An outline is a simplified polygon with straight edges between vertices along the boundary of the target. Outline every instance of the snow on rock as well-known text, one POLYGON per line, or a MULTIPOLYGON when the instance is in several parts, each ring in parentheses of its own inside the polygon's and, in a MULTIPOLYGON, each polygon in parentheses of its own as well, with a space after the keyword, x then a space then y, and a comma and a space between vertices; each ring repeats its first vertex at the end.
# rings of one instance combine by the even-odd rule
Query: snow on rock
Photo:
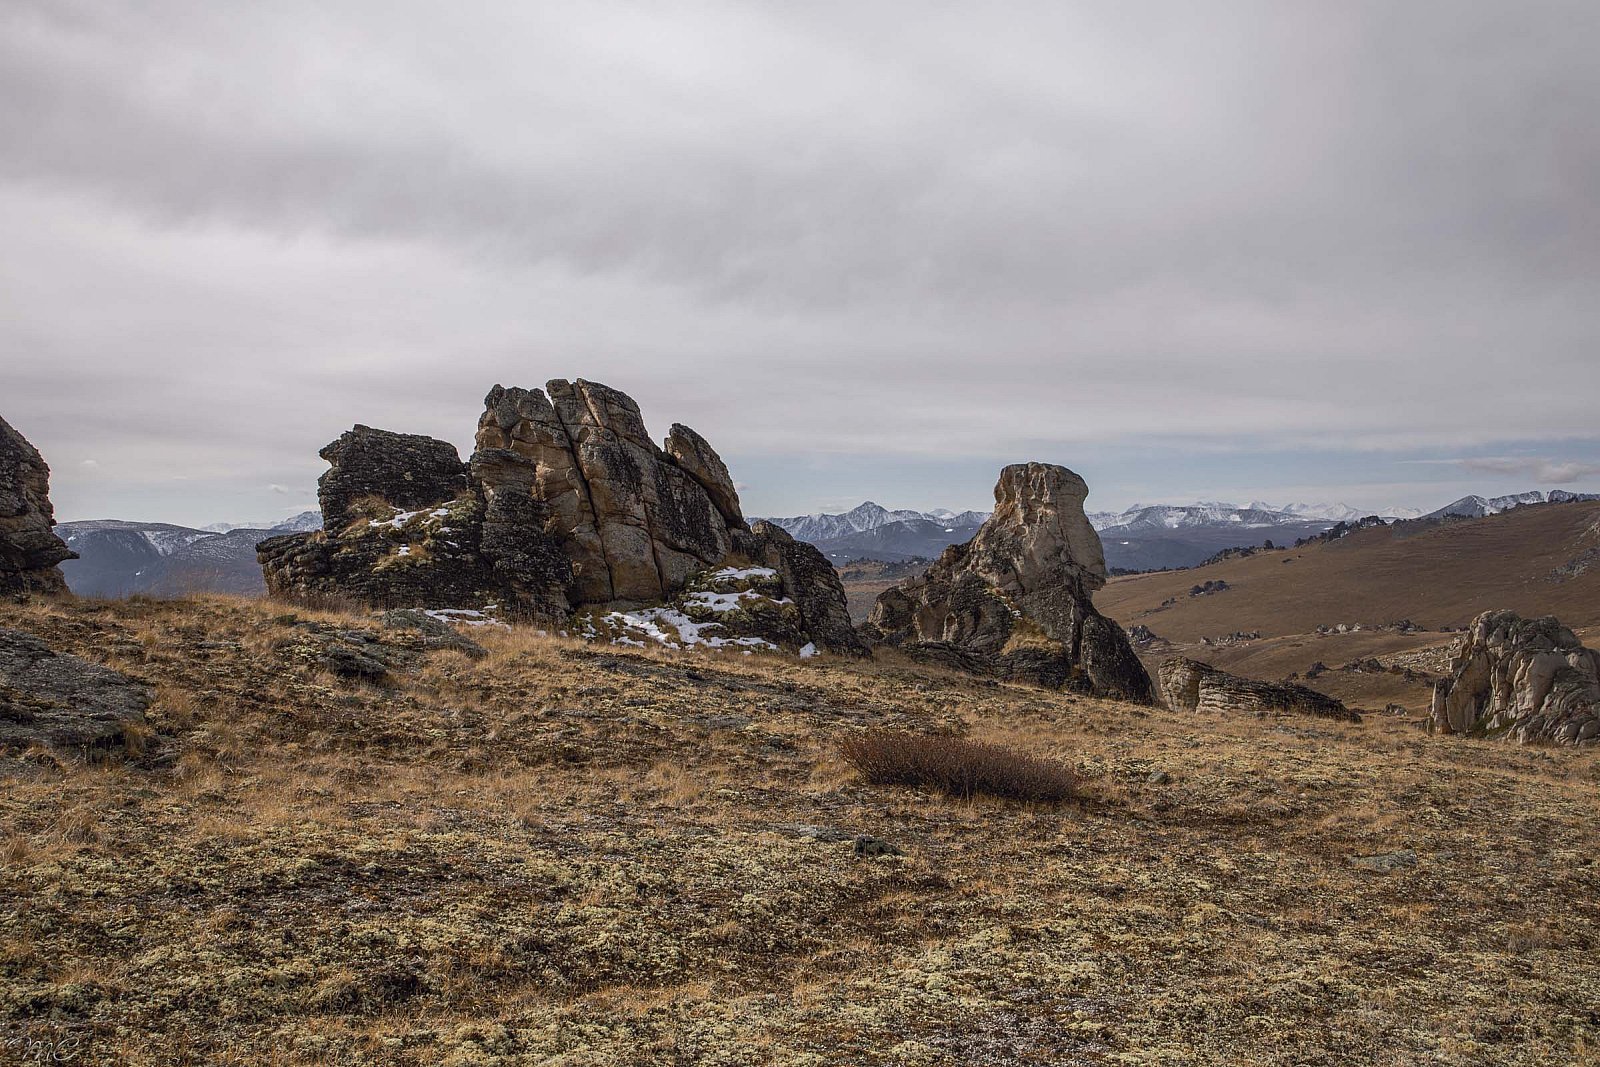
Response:
POLYGON ((423 609, 423 614, 440 622, 473 626, 498 626, 503 627, 507 625, 489 613, 498 605, 485 605, 485 610, 463 609, 423 609))
POLYGON ((782 579, 774 568, 725 566, 691 577, 684 591, 670 604, 627 610, 595 610, 579 617, 574 632, 585 639, 635 646, 650 645, 679 649, 729 650, 744 653, 809 648, 808 656, 817 654, 816 646, 805 636, 797 603, 783 594, 782 579))

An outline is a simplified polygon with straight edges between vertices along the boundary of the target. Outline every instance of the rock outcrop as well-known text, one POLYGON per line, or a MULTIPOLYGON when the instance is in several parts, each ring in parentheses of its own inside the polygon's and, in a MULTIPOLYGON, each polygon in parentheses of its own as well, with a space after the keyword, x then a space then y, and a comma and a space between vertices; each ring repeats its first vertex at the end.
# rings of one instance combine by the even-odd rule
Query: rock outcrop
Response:
POLYGON ((97 750, 123 748, 133 729, 137 729, 152 698, 149 687, 118 672, 71 655, 57 653, 31 634, 0 628, 0 748, 24 748, 37 744, 66 749, 97 750))
POLYGON ((56 594, 66 592, 66 584, 57 564, 77 557, 52 531, 54 520, 49 493, 49 469, 38 451, 4 419, 0 419, 0 595, 38 593, 56 594))
POLYGON ((464 463, 448 443, 358 426, 321 452, 332 465, 319 484, 326 525, 322 531, 270 539, 257 546, 270 592, 294 598, 345 597, 385 607, 480 608, 491 603, 503 616, 562 621, 575 611, 600 607, 616 611, 671 603, 716 568, 770 567, 789 606, 783 628, 767 637, 773 645, 811 644, 828 651, 860 655, 866 648, 850 626, 842 585, 822 554, 774 527, 746 524, 728 468, 703 436, 675 424, 661 448, 652 443, 637 404, 621 391, 583 380, 551 380, 543 391, 495 386, 486 398, 472 457, 464 463))
POLYGON ((1336 699, 1301 685, 1289 683, 1272 683, 1233 675, 1199 661, 1178 657, 1163 662, 1158 669, 1163 702, 1172 710, 1235 714, 1297 714, 1360 722, 1360 715, 1336 699))
POLYGON ((1553 616, 1527 620, 1510 611, 1490 611, 1479 616, 1456 645, 1449 676, 1436 682, 1432 702, 1432 722, 1438 731, 1476 736, 1508 736, 1521 742, 1600 743, 1600 652, 1588 648, 1553 616))
POLYGON ((1063 467, 1038 462, 1006 466, 995 488, 996 510, 968 543, 948 547, 925 573, 881 594, 862 630, 868 639, 899 647, 912 656, 972 671, 1146 703, 1153 701, 1153 685, 1120 626, 1101 615, 1092 605, 1092 593, 1104 585, 1107 575, 1101 543, 1082 509, 1088 487, 1078 475, 1063 467))

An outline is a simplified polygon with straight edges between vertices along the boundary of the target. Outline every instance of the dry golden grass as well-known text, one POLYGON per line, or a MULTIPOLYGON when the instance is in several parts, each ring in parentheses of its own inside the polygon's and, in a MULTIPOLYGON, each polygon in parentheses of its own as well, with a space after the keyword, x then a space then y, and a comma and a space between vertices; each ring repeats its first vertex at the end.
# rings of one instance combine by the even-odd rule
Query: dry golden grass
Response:
POLYGON ((39 751, 1 765, 0 922, 0 1039, 75 1041, 76 1062, 114 1064, 1092 1064, 1593 1063, 1600 1007, 1597 753, 1429 737, 1400 718, 1345 723, 1201 718, 974 679, 885 656, 868 663, 602 649, 519 629, 473 632, 491 654, 417 653, 386 688, 340 681, 303 654, 307 621, 404 642, 365 616, 208 597, 191 601, 9 605, 0 619, 86 657, 121 662, 157 687, 144 749, 124 764, 88 765, 39 751), (873 728, 966 736, 1067 764, 1086 801, 1059 807, 945 798, 866 784, 837 755, 844 738, 873 728), (865 860, 851 852, 856 833, 886 838, 906 854, 865 860), (1407 851, 1418 861, 1385 873, 1355 867, 1349 858, 1407 851))

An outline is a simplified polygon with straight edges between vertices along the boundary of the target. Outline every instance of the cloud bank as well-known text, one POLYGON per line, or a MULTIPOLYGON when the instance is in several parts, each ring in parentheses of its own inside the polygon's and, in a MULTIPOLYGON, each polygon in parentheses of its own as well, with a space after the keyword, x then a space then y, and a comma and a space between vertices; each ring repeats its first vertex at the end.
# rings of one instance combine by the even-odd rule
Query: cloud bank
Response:
MULTIPOLYGON (((1340 485, 1390 454, 1509 453, 1508 442, 1563 442, 1572 479, 1591 478, 1600 312, 1600 138, 1591 119, 1600 95, 1600 24, 1590 3, 1231 4, 935 5, 818 4, 552 5, 94 3, 12 2, 0 16, 0 370, 5 413, 53 458, 70 512, 147 504, 171 514, 265 513, 279 485, 309 492, 317 448, 356 420, 465 440, 486 387, 582 375, 629 390, 660 433, 671 420, 695 424, 749 477, 755 510, 800 512, 822 491, 784 458, 825 456, 883 481, 964 458, 1044 458, 1100 468, 1094 485, 1142 482, 1117 457, 1173 450, 1212 457, 1220 473, 1193 492, 1234 484, 1241 456, 1280 456, 1279 485, 1307 482, 1293 455, 1311 449, 1345 456, 1340 485)), ((988 486, 964 467, 952 497, 920 503, 979 504, 988 486)))

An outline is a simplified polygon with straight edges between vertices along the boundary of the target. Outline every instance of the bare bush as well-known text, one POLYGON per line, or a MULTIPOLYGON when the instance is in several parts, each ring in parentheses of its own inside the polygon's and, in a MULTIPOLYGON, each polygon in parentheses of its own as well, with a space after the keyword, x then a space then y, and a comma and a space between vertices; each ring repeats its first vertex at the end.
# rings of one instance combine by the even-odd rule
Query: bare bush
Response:
POLYGON ((849 738, 841 745, 841 757, 871 783, 907 785, 960 797, 978 794, 1038 802, 1060 802, 1076 795, 1076 778, 1070 769, 1059 761, 1026 755, 1002 746, 944 735, 925 735, 893 730, 870 730, 849 738))

